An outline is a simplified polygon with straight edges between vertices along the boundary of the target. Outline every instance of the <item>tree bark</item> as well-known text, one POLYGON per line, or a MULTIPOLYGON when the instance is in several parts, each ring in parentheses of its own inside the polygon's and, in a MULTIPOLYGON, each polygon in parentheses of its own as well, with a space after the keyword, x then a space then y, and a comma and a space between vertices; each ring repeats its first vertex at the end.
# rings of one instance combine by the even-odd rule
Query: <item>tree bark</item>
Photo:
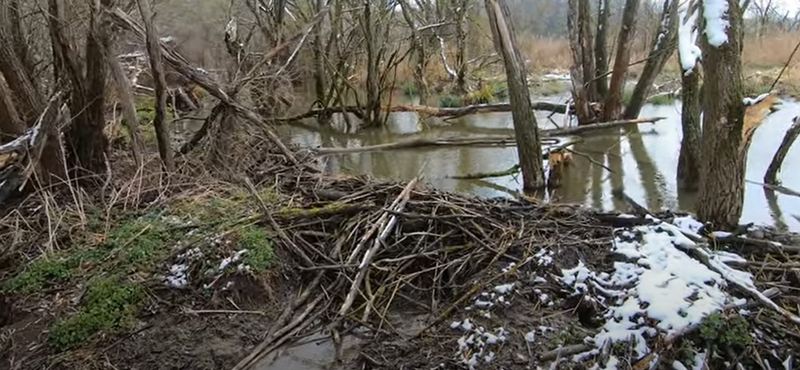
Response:
POLYGON ((780 185, 780 181, 777 180, 777 175, 780 171, 784 160, 795 140, 800 134, 800 118, 796 117, 793 124, 786 133, 782 142, 772 160, 764 177, 764 183, 772 185, 780 185))
POLYGON ((369 0, 365 0, 363 4, 364 8, 363 17, 364 34, 367 56, 367 101, 366 106, 367 110, 366 125, 370 126, 379 124, 381 120, 380 110, 381 98, 379 75, 379 46, 377 41, 375 25, 372 12, 374 6, 373 2, 369 0))
MULTIPOLYGON (((0 71, 6 80, 8 87, 13 93, 14 99, 16 111, 22 121, 28 122, 36 117, 43 106, 43 101, 23 63, 18 57, 14 47, 13 37, 7 27, 0 26, 0 71)), ((0 12, 0 25, 10 24, 6 12, 0 12)))
POLYGON ((743 139, 743 132, 745 107, 743 103, 741 60, 741 42, 742 18, 740 12, 739 0, 726 0, 728 5, 725 15, 728 25, 726 30, 727 40, 720 45, 706 33, 701 37, 705 75, 704 89, 703 148, 709 154, 702 157, 702 172, 697 209, 697 214, 700 219, 713 224, 715 228, 730 229, 735 228, 742 213, 744 194, 744 177, 746 165, 746 143, 743 139))
POLYGON ((681 117, 683 138, 682 139, 677 171, 678 186, 683 190, 694 191, 698 189, 700 178, 700 162, 701 158, 700 143, 702 138, 700 129, 702 108, 700 83, 702 79, 700 67, 696 64, 694 69, 682 72, 682 88, 681 92, 682 102, 682 110, 681 117))
POLYGON ((590 93, 587 86, 588 81, 594 78, 594 73, 587 75, 587 71, 584 70, 584 55, 592 46, 586 43, 585 34, 581 31, 586 27, 580 23, 582 19, 580 2, 584 0, 569 0, 568 25, 572 61, 570 69, 570 75, 573 87, 572 90, 573 101, 578 119, 579 124, 588 124, 596 121, 595 114, 590 105, 592 103, 590 93))
MULTIPOLYGON (((34 65, 33 59, 30 50, 22 21, 22 14, 20 0, 8 0, 5 10, 7 11, 7 23, 0 23, 8 25, 8 26, 12 35, 17 56, 23 65, 28 75, 32 77, 34 73, 33 69, 34 65)), ((1 13, 5 9, 0 9, 1 13)))
POLYGON ((623 118, 630 119, 638 117, 646 101, 653 83, 676 48, 677 44, 678 16, 678 4, 679 0, 664 0, 663 9, 660 21, 660 26, 658 35, 654 39, 653 44, 643 71, 635 87, 630 100, 624 111, 623 118))
POLYGON ((504 59, 516 137, 518 154, 523 177, 523 190, 532 191, 546 187, 543 171, 543 162, 536 119, 531 108, 530 98, 526 75, 523 69, 523 62, 517 47, 509 9, 506 3, 502 0, 485 0, 485 4, 489 18, 495 45, 498 52, 504 59))
POLYGON ((12 99, 11 100, 12 94, 10 90, 6 85, 4 80, 0 77, 0 143, 5 141, 10 138, 14 138, 24 133, 25 125, 17 112, 12 99))
POLYGON ((617 50, 607 98, 604 107, 604 120, 608 121, 618 119, 622 113, 622 97, 627 73, 631 55, 631 44, 635 33, 637 16, 640 0, 626 0, 626 2, 622 17, 622 26, 618 36, 617 50))
POLYGON ((598 7, 597 32, 596 31, 595 45, 596 73, 595 80, 598 97, 598 99, 605 100, 608 94, 608 82, 607 78, 608 64, 607 36, 608 32, 608 20, 610 11, 609 0, 600 0, 598 7))
POLYGON ((156 100, 154 124, 159 152, 164 167, 166 171, 170 172, 174 171, 174 162, 169 131, 166 126, 166 88, 165 75, 162 63, 161 49, 156 29, 153 24, 153 15, 149 0, 137 0, 138 5, 145 27, 147 48, 149 56, 152 74, 154 82, 156 100))
POLYGON ((598 101, 598 96, 596 80, 592 77, 596 75, 596 63, 593 46, 595 46, 591 29, 592 18, 591 15, 591 8, 589 4, 589 0, 579 0, 579 19, 578 24, 580 31, 580 37, 583 49, 582 58, 582 67, 585 78, 585 87, 587 91, 587 98, 589 102, 594 102, 598 101))
POLYGON ((466 81, 467 70, 466 49, 467 45, 466 24, 466 17, 468 4, 468 0, 454 0, 452 6, 455 11, 456 23, 456 56, 455 60, 456 76, 456 94, 464 94, 468 91, 466 81))

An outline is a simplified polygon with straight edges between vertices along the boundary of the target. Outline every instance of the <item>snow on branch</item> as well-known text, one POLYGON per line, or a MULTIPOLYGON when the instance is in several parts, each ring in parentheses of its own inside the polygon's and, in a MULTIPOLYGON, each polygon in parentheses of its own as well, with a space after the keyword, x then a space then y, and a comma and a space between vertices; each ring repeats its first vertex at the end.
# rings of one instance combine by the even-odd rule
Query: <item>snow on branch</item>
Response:
POLYGON ((681 66, 685 74, 689 74, 694 68, 697 62, 701 57, 701 51, 697 44, 698 31, 697 26, 698 10, 692 8, 688 6, 681 10, 681 23, 678 31, 679 43, 678 48, 681 66))
POLYGON ((715 47, 719 47, 728 41, 727 30, 729 23, 726 17, 729 9, 728 0, 703 0, 703 14, 705 21, 705 31, 709 44, 715 47))

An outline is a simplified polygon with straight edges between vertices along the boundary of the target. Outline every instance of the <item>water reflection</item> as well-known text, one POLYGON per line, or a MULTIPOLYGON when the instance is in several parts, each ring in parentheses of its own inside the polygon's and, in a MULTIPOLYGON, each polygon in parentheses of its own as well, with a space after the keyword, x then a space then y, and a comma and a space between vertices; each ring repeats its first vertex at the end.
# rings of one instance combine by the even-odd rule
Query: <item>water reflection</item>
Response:
MULTIPOLYGON (((627 205, 611 196, 613 189, 622 189, 633 199, 653 210, 670 209, 690 211, 694 208, 695 194, 681 192, 676 185, 677 165, 681 139, 680 102, 664 106, 646 106, 640 114, 644 117, 668 117, 659 123, 593 133, 575 146, 574 161, 565 174, 564 186, 550 194, 552 199, 561 202, 582 204, 604 210, 624 210, 627 205)), ((484 197, 510 196, 521 189, 520 179, 512 176, 479 180, 455 180, 450 176, 499 171, 517 164, 516 148, 449 147, 438 149, 412 149, 399 151, 350 154, 328 157, 327 168, 331 172, 365 173, 382 178, 408 180, 420 174, 433 186, 446 190, 468 193, 484 197)), ((461 137, 513 134, 513 122, 509 113, 494 113, 470 115, 451 122, 434 119, 421 120, 414 113, 395 113, 390 116, 386 127, 353 134, 344 134, 326 127, 285 127, 282 134, 294 143, 304 146, 347 147, 374 145, 413 137, 428 138, 461 137)), ((800 232, 800 220, 793 216, 800 214, 800 198, 764 190, 760 185, 747 182, 742 223, 752 222, 800 232)), ((760 180, 791 122, 792 118, 800 114, 800 103, 787 101, 780 110, 769 117, 754 135, 748 158, 746 176, 748 180, 760 180)), ((789 152, 781 176, 784 187, 800 190, 800 173, 791 170, 794 163, 800 163, 800 144, 789 152)), ((549 112, 537 112, 541 128, 554 128, 553 121, 563 123, 564 115, 556 114, 548 121, 549 112)), ((550 97, 550 101, 558 102, 564 97, 550 97)))

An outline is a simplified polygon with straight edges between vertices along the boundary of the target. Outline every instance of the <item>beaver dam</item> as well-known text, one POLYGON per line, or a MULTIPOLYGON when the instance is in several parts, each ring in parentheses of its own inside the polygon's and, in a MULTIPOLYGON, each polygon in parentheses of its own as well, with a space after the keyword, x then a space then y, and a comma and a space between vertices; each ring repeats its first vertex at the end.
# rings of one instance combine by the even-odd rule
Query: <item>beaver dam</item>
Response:
MULTIPOLYGON (((362 177, 330 177, 317 170, 309 153, 299 152, 300 168, 270 153, 243 178, 224 182, 194 175, 174 180, 165 191, 120 187, 111 203, 76 196, 82 201, 53 211, 47 198, 31 196, 3 218, 3 241, 19 254, 35 256, 57 244, 61 248, 3 273, 0 357, 5 368, 232 369, 434 369, 562 368, 566 369, 727 368, 790 368, 799 349, 800 239, 746 226, 733 233, 714 232, 686 215, 653 214, 623 194, 616 195, 629 204, 629 213, 602 213, 577 206, 541 204, 523 199, 481 199, 426 188, 422 178, 405 183, 386 183, 362 177), (81 227, 63 228, 57 225, 68 220, 81 227)), ((74 199, 65 191, 58 199, 74 199)))

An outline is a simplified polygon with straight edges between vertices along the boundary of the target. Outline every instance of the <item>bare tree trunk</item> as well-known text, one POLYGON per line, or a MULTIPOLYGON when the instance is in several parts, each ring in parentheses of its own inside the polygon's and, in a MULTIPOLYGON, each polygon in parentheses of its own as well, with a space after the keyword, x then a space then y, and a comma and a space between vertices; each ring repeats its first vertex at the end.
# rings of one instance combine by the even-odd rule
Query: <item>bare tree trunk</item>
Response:
MULTIPOLYGON (((327 86, 324 57, 323 52, 322 31, 322 27, 316 27, 314 30, 314 46, 313 50, 315 91, 317 100, 322 107, 327 107, 328 102, 326 98, 327 92, 327 86)), ((316 0, 315 2, 316 12, 319 13, 325 5, 325 0, 316 0)))
POLYGON ((587 42, 582 31, 586 27, 580 23, 582 18, 580 11, 580 0, 569 0, 568 26, 572 59, 570 70, 570 74, 573 87, 572 92, 573 100, 579 124, 588 124, 596 121, 596 117, 590 105, 592 103, 590 94, 587 87, 587 83, 594 78, 594 73, 587 75, 584 67, 585 53, 592 47, 587 42))
POLYGON ((546 186, 543 171, 543 159, 539 139, 538 127, 535 116, 531 107, 529 91, 527 84, 526 74, 523 69, 523 61, 518 51, 509 9, 504 0, 484 0, 491 27, 495 45, 505 62, 510 101, 514 123, 518 152, 523 178, 523 189, 530 191, 540 189, 546 186))
POLYGON ((676 48, 677 44, 678 16, 678 4, 679 0, 665 0, 660 21, 661 26, 658 34, 655 38, 642 74, 639 78, 632 94, 629 102, 624 111, 623 118, 630 119, 637 118, 646 101, 653 83, 676 48))
POLYGON ((466 82, 467 68, 466 49, 467 45, 466 24, 466 20, 467 8, 469 4, 469 0, 455 0, 453 6, 456 17, 456 58, 455 62, 456 74, 456 92, 459 94, 463 94, 468 91, 466 82))
POLYGON ((778 185, 781 183, 777 179, 777 175, 780 171, 784 160, 795 140, 800 134, 800 118, 796 117, 793 124, 786 133, 784 138, 773 158, 764 177, 764 183, 772 185, 778 185))
POLYGON ((16 137, 24 133, 25 125, 17 112, 12 99, 12 92, 6 85, 4 80, 0 77, 0 142, 4 142, 6 139, 16 137))
POLYGON ((701 119, 701 95, 700 82, 702 79, 699 66, 697 63, 693 69, 682 73, 682 88, 681 92, 682 102, 682 131, 683 135, 679 157, 677 172, 678 187, 684 190, 693 191, 698 189, 700 178, 700 162, 701 158, 700 143, 702 138, 700 129, 701 119))
MULTIPOLYGON (((27 121, 36 116, 44 104, 40 95, 26 71, 25 67, 16 55, 13 39, 5 27, 0 27, 0 72, 4 76, 9 88, 13 93, 14 99, 17 105, 16 110, 21 120, 27 121)), ((7 24, 7 19, 0 13, 0 24, 7 24)))
POLYGON ((410 7, 406 0, 399 0, 403 16, 411 32, 411 53, 413 57, 411 61, 415 85, 417 89, 417 93, 420 99, 420 104, 425 105, 427 100, 428 90, 427 82, 425 78, 425 66, 426 60, 424 40, 417 30, 416 24, 410 12, 410 7))
POLYGON ((364 32, 367 55, 367 105, 366 103, 367 114, 365 123, 369 126, 379 124, 381 120, 380 110, 381 100, 381 96, 379 78, 379 46, 377 42, 375 23, 373 18, 372 9, 375 5, 371 0, 365 0, 363 4, 364 8, 363 18, 364 32))
POLYGON ((631 55, 631 43, 633 39, 636 27, 636 21, 638 9, 641 0, 626 0, 622 18, 622 27, 618 36, 617 50, 607 98, 604 107, 604 120, 608 121, 619 119, 622 113, 622 97, 627 73, 631 55))
POLYGON ((145 27, 147 38, 146 42, 148 51, 155 88, 156 102, 154 124, 159 151, 160 156, 162 160, 164 168, 170 172, 174 171, 174 162, 169 131, 166 126, 166 97, 167 99, 165 76, 162 63, 161 50, 156 30, 153 24, 153 15, 149 0, 137 0, 138 5, 145 27))
POLYGON ((7 24, 13 36, 14 46, 18 57, 29 76, 33 76, 33 71, 34 63, 22 22, 22 14, 20 0, 8 0, 8 4, 2 9, 0 11, 7 11, 7 17, 8 23, 0 23, 3 24, 7 24))
POLYGON ((721 40, 717 37, 712 37, 710 32, 701 33, 701 47, 703 54, 705 77, 704 88, 703 148, 709 154, 702 157, 702 172, 697 209, 697 214, 700 219, 711 223, 717 228, 731 229, 736 226, 742 213, 744 194, 744 177, 746 164, 747 144, 743 139, 744 116, 745 108, 743 102, 741 62, 741 41, 742 19, 739 9, 739 0, 727 0, 728 8, 725 15, 728 25, 726 30, 727 40, 721 40))
POLYGON ((579 0, 579 16, 578 25, 580 29, 580 38, 583 49, 582 58, 582 67, 585 78, 585 87, 587 91, 587 98, 590 102, 594 102, 598 101, 598 94, 596 80, 592 77, 596 75, 596 62, 594 54, 594 47, 593 37, 591 29, 591 8, 589 4, 589 0, 579 0))
POLYGON ((137 166, 141 166, 143 162, 143 156, 146 152, 141 136, 134 99, 130 82, 125 75, 118 58, 107 49, 105 57, 115 83, 117 93, 117 97, 122 107, 123 120, 128 128, 131 139, 131 149, 137 166))
POLYGON ((108 145, 103 129, 105 125, 104 104, 106 75, 105 62, 102 52, 102 46, 108 42, 108 37, 100 19, 102 12, 99 8, 99 1, 95 0, 91 6, 89 27, 86 39, 85 67, 70 41, 69 33, 70 25, 65 14, 65 8, 60 0, 50 0, 49 4, 50 14, 48 18, 54 62, 54 73, 58 86, 69 86, 68 102, 70 109, 72 123, 65 135, 70 164, 81 170, 96 174, 104 173, 107 169, 106 156, 108 145))
POLYGON ((608 93, 608 82, 607 78, 608 64, 607 36, 608 32, 608 22, 610 10, 609 0, 600 0, 598 7, 597 31, 595 41, 596 76, 595 80, 598 97, 599 100, 606 100, 608 93))

